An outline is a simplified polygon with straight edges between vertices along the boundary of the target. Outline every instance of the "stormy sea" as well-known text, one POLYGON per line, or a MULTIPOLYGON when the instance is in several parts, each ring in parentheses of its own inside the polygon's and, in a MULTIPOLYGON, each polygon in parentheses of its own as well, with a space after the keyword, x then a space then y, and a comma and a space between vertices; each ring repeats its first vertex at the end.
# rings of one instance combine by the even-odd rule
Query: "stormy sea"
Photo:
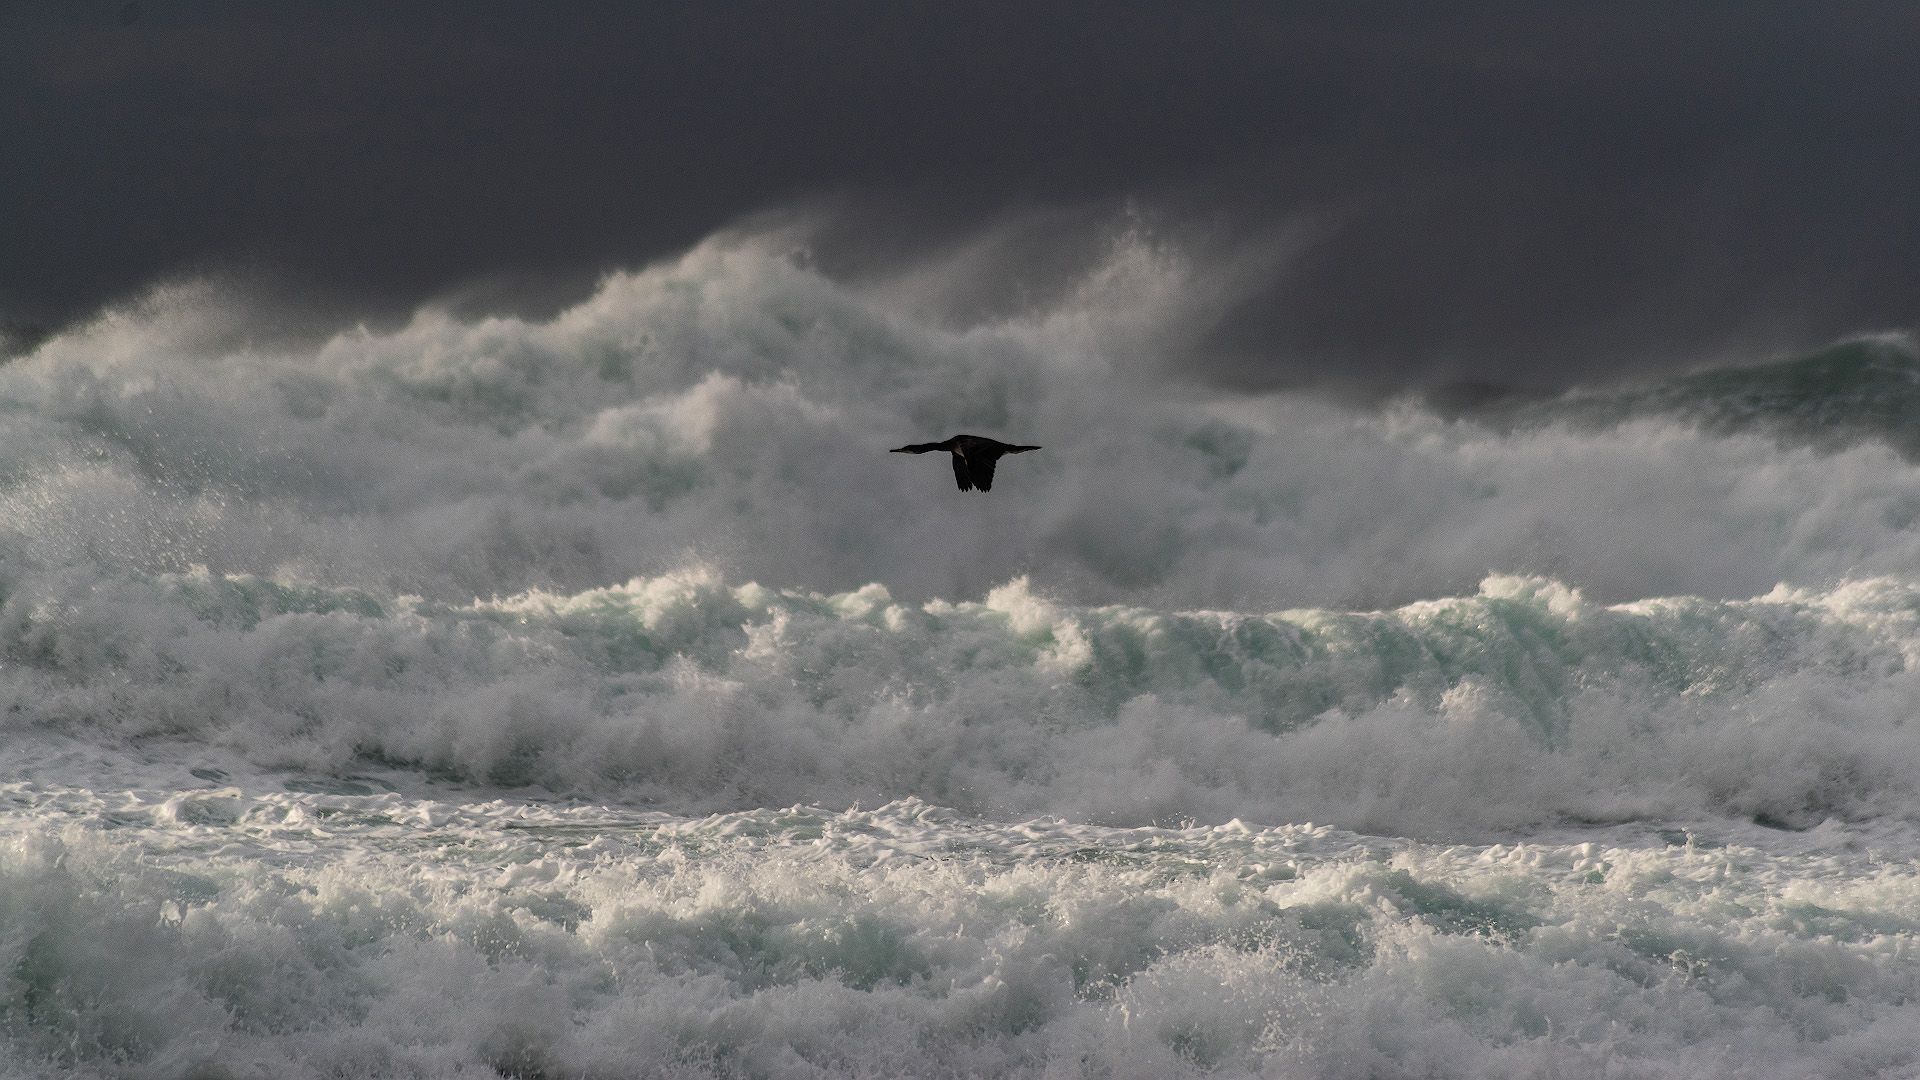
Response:
POLYGON ((1549 395, 1365 399, 1210 388, 1165 361, 1202 285, 1176 251, 1132 237, 1075 286, 1004 316, 955 320, 922 303, 915 281, 842 282, 769 240, 722 236, 654 267, 613 274, 564 311, 528 316, 432 306, 399 323, 274 335, 274 313, 224 285, 174 283, 11 354, 0 387, 0 1076, 136 1078, 1117 1077, 1920 1077, 1920 351, 1901 333, 1859 336, 1805 356, 1712 358, 1690 374, 1549 395), (966 431, 1045 447, 1002 462, 991 494, 957 492, 945 460, 885 452, 966 431))

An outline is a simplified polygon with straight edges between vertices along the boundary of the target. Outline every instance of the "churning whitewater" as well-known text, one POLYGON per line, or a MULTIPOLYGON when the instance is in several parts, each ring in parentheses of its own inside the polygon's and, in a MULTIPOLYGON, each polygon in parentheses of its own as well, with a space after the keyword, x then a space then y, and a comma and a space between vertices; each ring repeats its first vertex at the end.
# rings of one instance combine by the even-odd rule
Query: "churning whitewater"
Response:
POLYGON ((1043 311, 959 326, 931 317, 908 288, 836 285, 763 237, 723 236, 653 269, 608 277, 591 298, 547 321, 422 312, 405 325, 287 343, 238 297, 198 284, 163 288, 0 365, 0 1077, 1879 1077, 1920 1075, 1920 477, 1906 411, 1855 405, 1920 396, 1920 352, 1899 334, 1848 340, 1819 355, 1445 415, 1409 401, 1361 409, 1302 395, 1220 396, 1172 380, 1163 361, 1206 278, 1172 249, 1129 235, 1079 288, 1043 311), (1046 444, 971 498, 886 450, 951 430, 1046 444))

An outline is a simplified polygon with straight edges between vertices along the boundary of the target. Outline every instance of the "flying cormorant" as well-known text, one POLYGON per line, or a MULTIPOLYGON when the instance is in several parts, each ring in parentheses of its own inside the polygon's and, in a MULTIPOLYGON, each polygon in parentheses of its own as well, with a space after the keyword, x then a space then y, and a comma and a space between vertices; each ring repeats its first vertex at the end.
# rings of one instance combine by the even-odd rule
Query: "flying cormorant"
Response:
POLYGON ((960 491, 968 491, 976 488, 983 492, 991 490, 996 461, 1003 455, 1038 450, 1040 446, 1007 444, 988 438, 970 435, 956 435, 943 442, 903 446, 889 452, 918 454, 935 451, 951 451, 955 478, 960 491))

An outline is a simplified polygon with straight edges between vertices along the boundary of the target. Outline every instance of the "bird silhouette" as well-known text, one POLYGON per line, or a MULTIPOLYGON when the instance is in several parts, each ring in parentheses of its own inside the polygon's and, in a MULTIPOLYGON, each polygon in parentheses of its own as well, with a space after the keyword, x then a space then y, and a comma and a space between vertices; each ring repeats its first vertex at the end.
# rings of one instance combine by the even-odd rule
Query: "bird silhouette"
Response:
POLYGON ((962 492, 977 489, 985 493, 991 489, 997 460, 1004 455, 1039 450, 1040 446, 1007 444, 988 438, 971 435, 956 435, 942 442, 909 445, 894 449, 889 452, 919 454, 936 451, 951 452, 956 485, 962 492))

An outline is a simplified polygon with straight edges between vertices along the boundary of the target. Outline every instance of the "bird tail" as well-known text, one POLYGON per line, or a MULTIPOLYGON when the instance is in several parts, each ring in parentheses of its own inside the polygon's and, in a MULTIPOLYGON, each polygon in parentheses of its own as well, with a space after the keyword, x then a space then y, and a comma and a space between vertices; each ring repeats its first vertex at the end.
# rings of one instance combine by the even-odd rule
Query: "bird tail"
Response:
POLYGON ((1016 454, 1041 449, 1043 447, 1036 445, 1009 445, 1004 448, 1004 452, 1016 454))
POLYGON ((944 445, 935 443, 927 444, 913 444, 893 449, 888 452, 918 454, 947 449, 944 445))

